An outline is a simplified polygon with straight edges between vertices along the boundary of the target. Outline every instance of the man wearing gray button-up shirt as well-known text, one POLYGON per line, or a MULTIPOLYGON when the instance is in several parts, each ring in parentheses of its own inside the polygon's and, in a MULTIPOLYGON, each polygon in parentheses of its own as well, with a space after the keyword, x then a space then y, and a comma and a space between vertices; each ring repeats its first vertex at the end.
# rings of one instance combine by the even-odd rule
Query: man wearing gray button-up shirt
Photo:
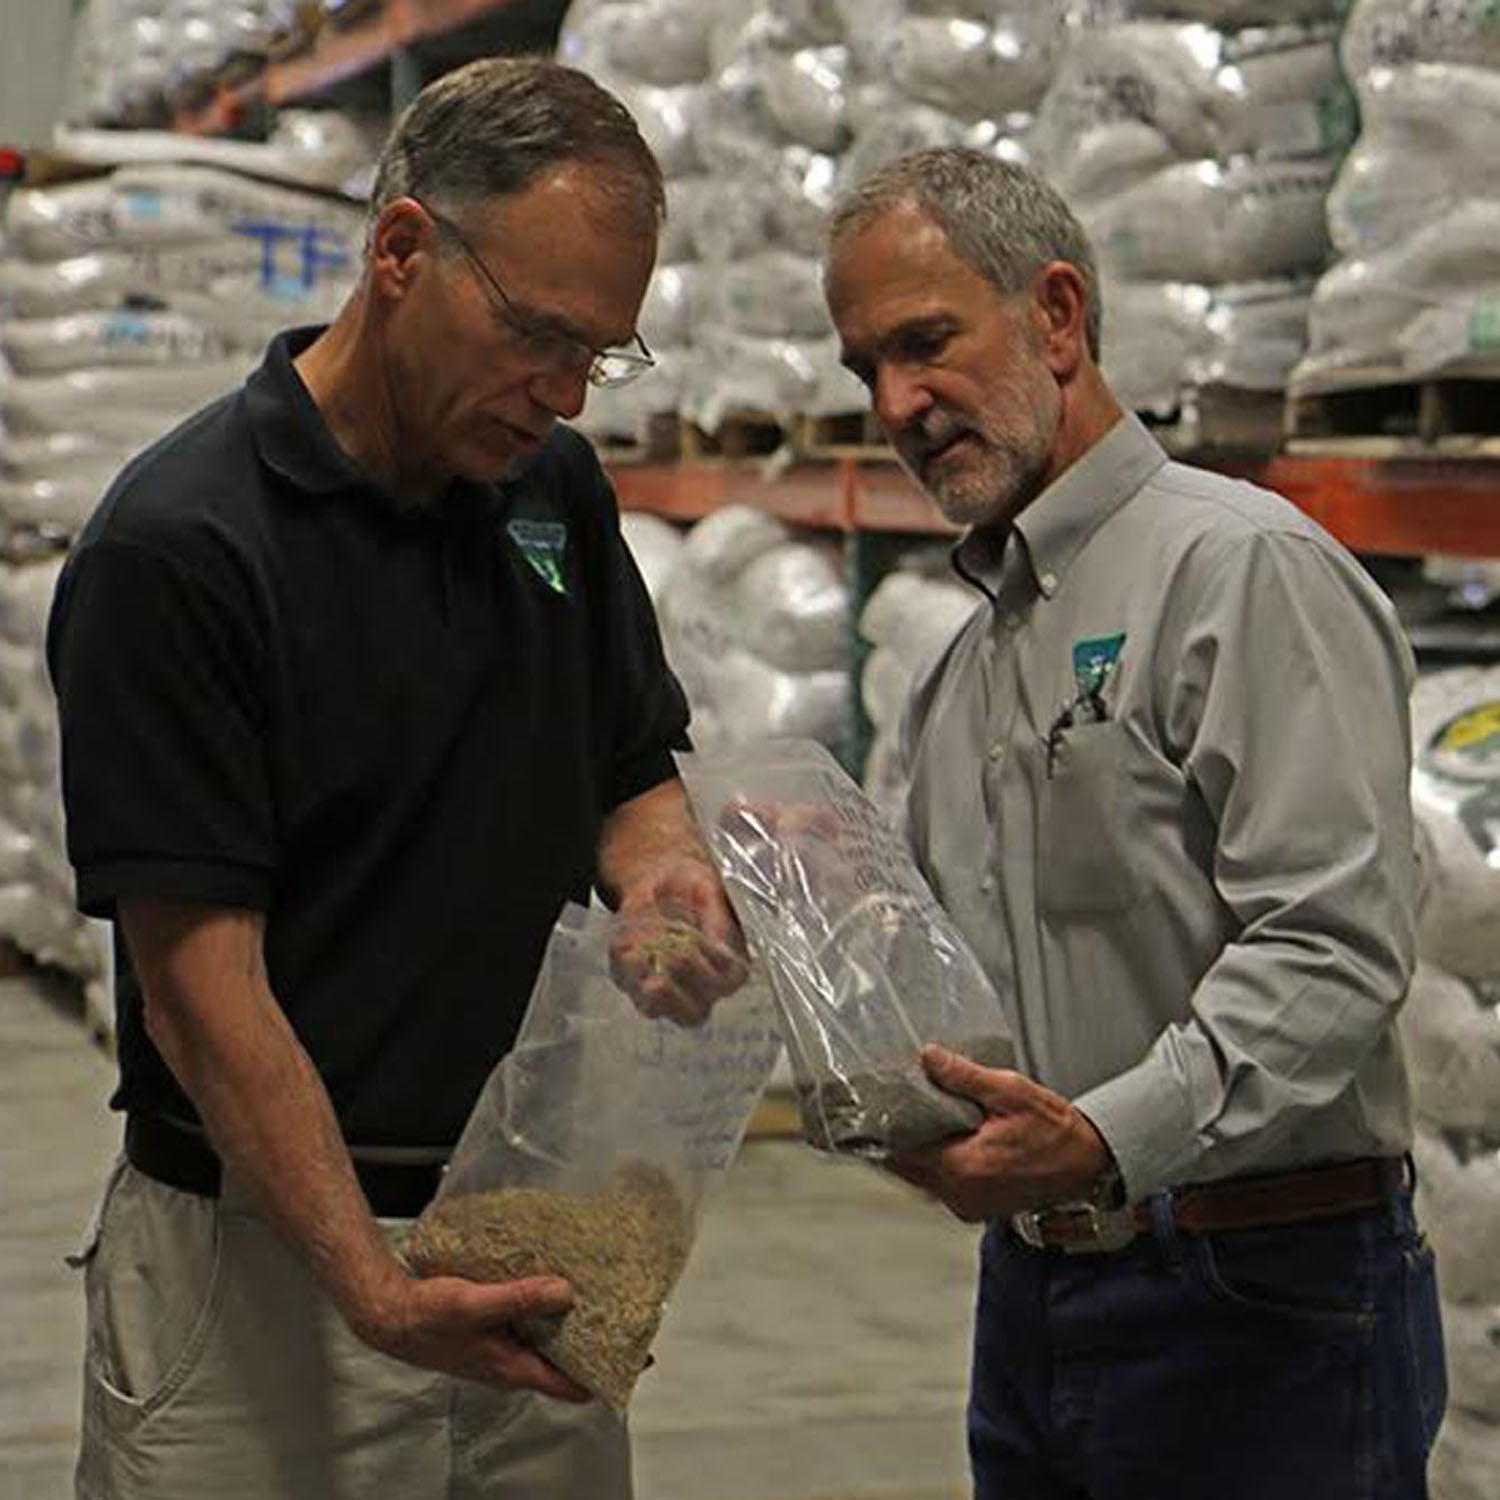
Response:
POLYGON ((904 734, 908 830, 921 866, 995 983, 1016 1051, 1015 1070, 986 1069, 935 1048, 924 1056, 934 1081, 986 1107, 977 1133, 893 1163, 967 1219, 988 1219, 968 1428, 979 1496, 1176 1500, 1318 1494, 1321 1500, 1418 1496, 1444 1396, 1431 1258, 1413 1223, 1404 1157, 1411 1140, 1404 1067, 1392 1024, 1411 977, 1417 877, 1408 800, 1410 655, 1387 603, 1349 554, 1280 496, 1175 462, 1118 404, 1097 369, 1099 294, 1088 240, 1059 198, 1030 173, 965 150, 935 150, 894 162, 854 192, 835 215, 826 290, 845 353, 904 463, 964 535, 953 565, 976 590, 977 611, 919 685, 904 734))

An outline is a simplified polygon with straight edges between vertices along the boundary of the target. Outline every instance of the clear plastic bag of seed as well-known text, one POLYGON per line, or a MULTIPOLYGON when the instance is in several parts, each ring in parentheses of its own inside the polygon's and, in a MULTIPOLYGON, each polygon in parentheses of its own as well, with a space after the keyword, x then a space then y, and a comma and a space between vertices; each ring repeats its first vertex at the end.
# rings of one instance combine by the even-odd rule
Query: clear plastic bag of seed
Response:
POLYGON ((989 1066, 1012 1066, 1016 1052, 999 1002, 976 958, 929 888, 898 832, 821 744, 788 738, 679 758, 679 768, 704 839, 715 856, 756 964, 772 989, 798 1093, 805 1138, 819 1149, 877 1158, 973 1130, 982 1120, 978 1105, 940 1091, 924 1074, 921 1048, 935 1042, 989 1066))
POLYGON ((669 915, 626 920, 606 911, 569 905, 553 930, 516 1043, 488 1078, 459 1141, 438 1193, 414 1226, 403 1252, 413 1271, 491 1282, 552 1273, 570 1281, 575 1299, 569 1312, 519 1329, 553 1364, 618 1410, 624 1410, 644 1368, 669 1295, 686 1264, 702 1199, 733 1159, 781 1047, 773 1006, 763 985, 751 981, 690 1020, 655 1013, 633 977, 698 961, 707 938, 669 915))

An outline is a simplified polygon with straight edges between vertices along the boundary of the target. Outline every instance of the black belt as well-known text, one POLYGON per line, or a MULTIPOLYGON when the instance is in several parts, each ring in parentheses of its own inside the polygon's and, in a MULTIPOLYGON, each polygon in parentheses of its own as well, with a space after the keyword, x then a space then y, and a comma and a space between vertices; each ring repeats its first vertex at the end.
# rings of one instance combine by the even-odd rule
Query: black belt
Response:
MULTIPOLYGON (((151 1114, 130 1113, 125 1126, 125 1155, 133 1167, 162 1184, 203 1197, 218 1198, 221 1187, 221 1162, 198 1128, 151 1114)), ((371 1158, 397 1155, 398 1151, 353 1147, 350 1152, 357 1178, 373 1213, 380 1218, 415 1218, 436 1194, 444 1163, 440 1160, 405 1161, 371 1158)))

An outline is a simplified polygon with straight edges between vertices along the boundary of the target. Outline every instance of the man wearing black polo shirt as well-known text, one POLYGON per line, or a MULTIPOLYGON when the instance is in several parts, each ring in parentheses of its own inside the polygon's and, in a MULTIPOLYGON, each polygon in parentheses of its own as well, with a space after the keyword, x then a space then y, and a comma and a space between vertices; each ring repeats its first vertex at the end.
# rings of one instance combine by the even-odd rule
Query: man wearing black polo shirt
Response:
POLYGON ((363 280, 331 328, 283 334, 244 388, 194 417, 123 471, 84 533, 59 585, 48 643, 63 728, 65 798, 81 908, 117 922, 120 1067, 127 1145, 84 1253, 90 1312, 79 1494, 96 1500, 265 1500, 269 1497, 627 1496, 631 1488, 624 1426, 510 1334, 514 1320, 565 1310, 570 1289, 550 1277, 493 1286, 408 1276, 392 1245, 420 1209, 487 1073, 513 1040, 548 932, 563 903, 597 889, 629 911, 671 907, 706 933, 703 957, 649 1003, 699 1003, 734 983, 736 930, 692 829, 669 753, 685 743, 686 705, 664 662, 646 594, 622 544, 612 492, 585 442, 553 424, 581 410, 588 385, 627 379, 651 363, 633 327, 653 262, 663 199, 659 171, 623 107, 582 75, 537 60, 474 63, 427 89, 398 124, 379 167, 363 280))

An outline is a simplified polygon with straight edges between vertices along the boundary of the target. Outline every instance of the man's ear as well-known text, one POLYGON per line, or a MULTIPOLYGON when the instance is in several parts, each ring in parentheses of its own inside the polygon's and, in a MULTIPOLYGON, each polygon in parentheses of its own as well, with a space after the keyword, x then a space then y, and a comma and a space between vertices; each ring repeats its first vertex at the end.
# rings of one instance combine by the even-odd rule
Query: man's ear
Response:
POLYGON ((435 251, 436 227, 423 209, 414 199, 402 197, 393 200, 382 208, 371 231, 369 257, 371 277, 378 294, 394 300, 404 297, 432 260, 435 251))
POLYGON ((1034 305, 1042 335, 1043 356, 1050 369, 1061 379, 1070 379, 1088 354, 1087 331, 1087 292, 1083 278, 1077 268, 1068 261, 1050 261, 1039 273, 1034 286, 1034 305))

